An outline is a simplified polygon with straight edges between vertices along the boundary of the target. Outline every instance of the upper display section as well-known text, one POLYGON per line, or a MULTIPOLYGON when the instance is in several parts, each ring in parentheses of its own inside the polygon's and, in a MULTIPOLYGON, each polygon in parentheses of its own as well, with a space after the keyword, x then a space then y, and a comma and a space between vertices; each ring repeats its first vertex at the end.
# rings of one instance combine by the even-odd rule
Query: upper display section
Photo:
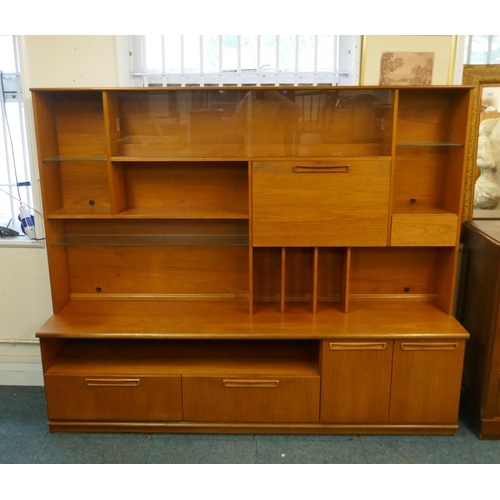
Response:
POLYGON ((41 160, 45 163, 85 161, 114 163, 174 160, 240 160, 286 158, 379 157, 393 157, 395 148, 400 155, 409 147, 427 148, 431 147, 462 148, 464 144, 469 89, 457 87, 419 88, 405 87, 213 87, 177 88, 123 89, 33 89, 37 120, 44 127, 44 140, 41 146, 41 160))
POLYGON ((297 156, 302 157, 347 156, 387 156, 391 154, 393 103, 393 91, 385 89, 328 89, 238 88, 209 88, 139 92, 135 91, 109 91, 104 94, 107 105, 112 161, 123 161, 148 158, 269 157, 297 156))

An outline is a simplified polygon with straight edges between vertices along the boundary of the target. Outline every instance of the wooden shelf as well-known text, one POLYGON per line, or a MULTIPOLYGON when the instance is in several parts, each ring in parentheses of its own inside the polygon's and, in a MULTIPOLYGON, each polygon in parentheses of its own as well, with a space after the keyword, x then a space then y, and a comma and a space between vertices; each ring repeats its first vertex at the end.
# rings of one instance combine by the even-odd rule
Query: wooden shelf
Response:
POLYGON ((319 375, 318 355, 313 343, 306 341, 238 341, 234 342, 220 341, 170 341, 158 340, 154 341, 134 340, 121 341, 109 339, 105 340, 85 339, 71 341, 67 347, 47 373, 51 375, 87 375, 90 368, 95 375, 123 375, 132 372, 137 375, 213 375, 230 373, 236 376, 255 375, 255 373, 265 373, 269 376, 289 375, 310 376, 319 375))
POLYGON ((87 157, 60 157, 46 158, 42 159, 42 163, 59 163, 82 162, 107 162, 107 155, 99 155, 101 156, 87 157))
POLYGON ((400 143, 396 142, 396 147, 420 147, 424 148, 429 147, 464 147, 464 143, 441 142, 410 142, 400 143))
POLYGON ((419 300, 397 299, 370 300, 366 298, 352 301, 350 312, 346 314, 335 308, 324 306, 314 315, 300 305, 290 304, 285 315, 278 310, 267 308, 249 317, 246 301, 229 302, 211 301, 203 302, 178 302, 139 300, 84 300, 71 302, 61 311, 50 319, 38 332, 38 337, 97 338, 206 339, 310 339, 343 338, 424 338, 430 336, 438 338, 450 337, 467 338, 467 333, 453 317, 445 313, 432 302, 419 300), (141 322, 134 321, 138 316, 142 318, 141 322))
POLYGON ((169 234, 165 235, 159 234, 65 234, 62 239, 51 244, 54 246, 248 246, 248 234, 169 234))

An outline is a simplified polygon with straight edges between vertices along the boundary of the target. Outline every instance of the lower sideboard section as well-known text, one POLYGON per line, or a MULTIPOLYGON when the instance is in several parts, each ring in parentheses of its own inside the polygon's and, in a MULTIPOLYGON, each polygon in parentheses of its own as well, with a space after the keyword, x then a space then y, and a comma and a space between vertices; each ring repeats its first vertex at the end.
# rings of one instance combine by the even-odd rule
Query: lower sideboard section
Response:
POLYGON ((50 431, 131 432, 325 433, 353 433, 392 434, 397 433, 452 434, 457 430, 458 413, 465 340, 341 339, 321 340, 197 340, 67 339, 41 338, 50 431))

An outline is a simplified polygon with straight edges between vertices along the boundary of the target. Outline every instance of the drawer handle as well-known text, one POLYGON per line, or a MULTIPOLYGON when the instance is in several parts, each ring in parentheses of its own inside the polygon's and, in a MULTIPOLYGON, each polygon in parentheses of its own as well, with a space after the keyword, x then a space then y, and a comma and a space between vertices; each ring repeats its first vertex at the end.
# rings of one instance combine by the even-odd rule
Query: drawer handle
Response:
POLYGON ((229 388, 277 388, 279 385, 279 380, 223 380, 224 387, 229 388))
POLYGON ((325 166, 319 165, 293 165, 293 173, 349 173, 350 169, 350 165, 323 165, 325 166))
POLYGON ((457 350, 458 346, 458 343, 401 343, 401 349, 407 351, 438 351, 453 350, 457 350))
POLYGON ((86 386, 91 387, 138 387, 140 384, 140 379, 85 379, 86 386))
POLYGON ((332 342, 329 344, 330 350, 334 351, 341 350, 385 350, 387 346, 387 342, 360 342, 346 343, 348 342, 336 343, 332 342))

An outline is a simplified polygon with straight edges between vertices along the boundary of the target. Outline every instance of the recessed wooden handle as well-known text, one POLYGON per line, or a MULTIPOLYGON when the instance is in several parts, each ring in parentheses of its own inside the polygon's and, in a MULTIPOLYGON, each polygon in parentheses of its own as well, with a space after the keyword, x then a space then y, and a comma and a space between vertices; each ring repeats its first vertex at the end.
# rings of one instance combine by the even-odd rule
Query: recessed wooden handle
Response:
POLYGON ((401 350, 412 351, 434 351, 453 350, 457 350, 458 346, 458 343, 401 343, 401 350))
POLYGON ((138 387, 140 384, 140 379, 85 379, 86 386, 91 387, 138 387))
POLYGON ((252 380, 244 379, 240 380, 234 379, 229 380, 223 380, 224 387, 231 388, 277 388, 279 385, 279 380, 252 380))
POLYGON ((329 344, 330 350, 385 350, 387 346, 387 342, 354 342, 350 343, 346 342, 340 342, 338 343, 332 342, 329 344))
POLYGON ((293 165, 293 173, 349 173, 350 169, 350 165, 293 165))

